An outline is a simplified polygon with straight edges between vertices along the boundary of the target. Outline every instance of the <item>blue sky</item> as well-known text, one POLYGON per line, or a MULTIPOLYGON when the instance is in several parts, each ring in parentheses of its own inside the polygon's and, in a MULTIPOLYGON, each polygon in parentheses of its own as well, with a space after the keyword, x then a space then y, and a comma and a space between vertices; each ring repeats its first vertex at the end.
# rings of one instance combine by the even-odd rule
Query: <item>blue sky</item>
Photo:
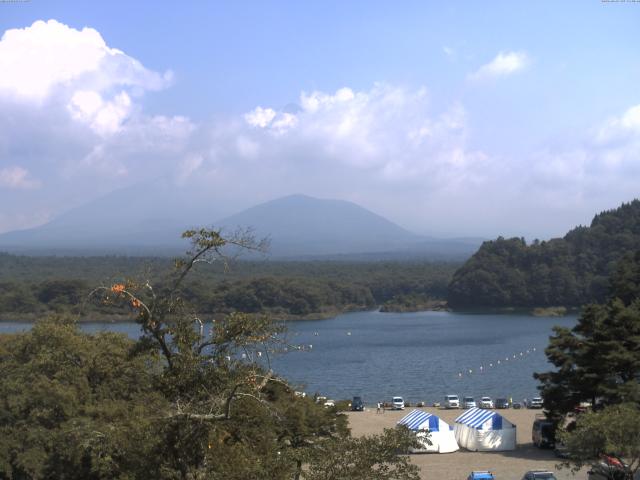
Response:
MULTIPOLYGON (((39 128, 6 122, 0 137, 0 200, 13 205, 0 212, 0 232, 38 224, 71 207, 118 188, 133 185, 143 177, 171 176, 205 189, 207 180, 231 211, 281 195, 297 192, 356 201, 416 231, 444 235, 519 235, 547 237, 589 220, 593 213, 636 197, 640 170, 640 102, 640 3, 634 2, 176 2, 33 2, 0 4, 0 31, 29 28, 35 21, 53 19, 72 32, 88 27, 102 37, 106 48, 124 52, 116 63, 74 69, 74 76, 49 82, 45 92, 25 101, 19 67, 15 78, 0 83, 0 98, 7 113, 39 128), (132 77, 122 80, 124 62, 141 64, 132 77), (159 138, 170 138, 171 149, 138 148, 140 144, 163 145, 159 138), (304 98, 318 99, 320 107, 304 107, 304 98), (102 110, 85 110, 97 98, 102 110), (259 106, 267 116, 251 116, 259 106)), ((43 62, 64 61, 67 46, 88 40, 79 34, 54 53, 29 49, 30 58, 43 57, 22 74, 48 75, 37 70, 43 62)), ((0 50, 0 64, 5 69, 20 61, 9 55, 36 33, 26 29, 24 36, 0 50)), ((39 38, 64 32, 49 25, 39 38)))

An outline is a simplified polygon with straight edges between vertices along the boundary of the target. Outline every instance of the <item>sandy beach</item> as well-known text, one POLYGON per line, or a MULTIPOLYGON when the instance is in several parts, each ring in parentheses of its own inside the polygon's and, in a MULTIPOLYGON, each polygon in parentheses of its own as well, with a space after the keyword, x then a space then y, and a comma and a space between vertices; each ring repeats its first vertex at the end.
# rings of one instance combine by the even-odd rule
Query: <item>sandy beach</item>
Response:
MULTIPOLYGON (((472 470, 489 470, 493 472, 497 480, 520 480, 526 471, 533 470, 547 469, 554 471, 558 480, 587 479, 586 470, 575 475, 567 468, 557 469, 556 466, 559 462, 552 450, 542 450, 532 445, 531 438, 531 430, 535 415, 541 413, 541 410, 509 409, 499 411, 505 418, 517 426, 517 449, 509 452, 469 452, 462 449, 457 452, 446 454, 411 454, 411 461, 420 467, 422 480, 464 480, 472 470)), ((402 411, 394 411, 388 410, 384 413, 377 414, 375 408, 368 408, 363 412, 348 412, 350 427, 354 436, 381 433, 384 428, 391 428, 405 415, 414 409, 409 407, 402 411)), ((453 426, 454 420, 463 410, 448 410, 433 408, 421 408, 435 414, 453 426)))

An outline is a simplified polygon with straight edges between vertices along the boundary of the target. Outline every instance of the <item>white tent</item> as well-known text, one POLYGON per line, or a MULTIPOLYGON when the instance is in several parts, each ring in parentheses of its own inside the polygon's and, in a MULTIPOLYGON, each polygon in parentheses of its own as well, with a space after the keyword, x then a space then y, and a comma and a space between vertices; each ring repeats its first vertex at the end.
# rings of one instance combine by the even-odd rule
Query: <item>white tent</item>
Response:
POLYGON ((450 453, 458 450, 459 448, 454 435, 454 431, 452 427, 435 415, 421 410, 414 410, 399 421, 397 425, 404 425, 411 430, 415 431, 419 442, 421 445, 421 449, 413 449, 412 453, 434 452, 435 453, 450 453), (431 443, 429 446, 426 440, 427 436, 427 430, 429 434, 428 438, 431 443))
POLYGON ((476 408, 472 408, 467 410, 455 420, 454 430, 456 439, 459 445, 464 448, 471 451, 495 451, 514 450, 516 447, 516 426, 494 411, 476 408))

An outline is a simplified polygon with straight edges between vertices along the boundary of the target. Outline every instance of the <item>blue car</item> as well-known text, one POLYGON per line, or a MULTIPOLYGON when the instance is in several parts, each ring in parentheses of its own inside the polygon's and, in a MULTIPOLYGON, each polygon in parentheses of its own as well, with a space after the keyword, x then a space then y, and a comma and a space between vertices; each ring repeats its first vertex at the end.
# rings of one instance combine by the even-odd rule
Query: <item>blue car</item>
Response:
POLYGON ((467 480, 494 480, 495 478, 492 472, 488 471, 472 471, 470 475, 467 478, 467 480))

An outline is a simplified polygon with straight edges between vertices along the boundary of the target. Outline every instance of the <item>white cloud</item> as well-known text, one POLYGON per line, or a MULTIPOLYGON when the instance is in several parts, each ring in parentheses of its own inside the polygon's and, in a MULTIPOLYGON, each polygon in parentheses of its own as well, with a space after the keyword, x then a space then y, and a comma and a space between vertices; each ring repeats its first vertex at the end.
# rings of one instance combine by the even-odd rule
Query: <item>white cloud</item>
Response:
POLYGON ((513 74, 523 70, 530 64, 530 60, 527 54, 521 51, 522 52, 499 52, 495 58, 490 62, 482 66, 475 72, 468 77, 473 80, 478 80, 505 76, 513 74))
POLYGON ((40 186, 40 182, 32 178, 28 170, 19 166, 13 166, 1 169, 0 170, 0 188, 19 189, 32 189, 40 186))
POLYGON ((128 94, 124 91, 114 96, 111 101, 104 101, 98 92, 91 91, 77 91, 72 97, 68 106, 73 118, 88 123, 93 130, 102 135, 108 135, 117 132, 126 118, 130 115, 132 104, 131 100, 128 94))
MULTIPOLYGON (((99 33, 91 29, 76 30, 51 20, 7 32, 0 41, 0 119, 0 231, 32 225, 113 189, 166 176, 187 191, 208 191, 212 199, 232 210, 296 191, 318 196, 350 199, 417 230, 434 231, 455 227, 460 234, 488 234, 504 231, 506 224, 517 234, 520 224, 532 231, 548 231, 548 217, 565 228, 578 207, 591 214, 607 199, 607 207, 637 195, 637 180, 640 176, 640 106, 634 106, 586 132, 582 141, 563 148, 549 148, 507 159, 475 147, 468 139, 474 120, 461 102, 435 108, 425 88, 414 89, 382 84, 359 90, 345 87, 333 92, 317 91, 300 93, 298 107, 281 110, 274 106, 258 106, 242 116, 221 119, 216 123, 198 125, 187 117, 144 114, 139 95, 168 86, 170 75, 152 72, 122 51, 109 47, 99 33), (553 216, 566 207, 566 218, 553 216)), ((503 52, 473 75, 474 79, 513 74, 530 63, 524 52, 503 52)))
POLYGON ((140 87, 153 90, 164 88, 170 80, 171 72, 161 75, 147 70, 136 60, 117 49, 108 47, 99 32, 91 28, 74 29, 55 20, 34 22, 29 28, 7 30, 0 40, 0 69, 3 73, 0 77, 0 92, 31 100, 42 101, 51 94, 54 89, 68 87, 78 83, 98 91, 104 91, 115 86, 140 87))
POLYGON ((160 74, 146 69, 140 62, 117 49, 107 46, 100 33, 91 28, 75 29, 54 20, 34 22, 29 28, 6 30, 0 41, 0 98, 28 106, 47 109, 56 104, 64 104, 74 120, 86 124, 98 134, 103 136, 113 134, 118 131, 135 108, 131 97, 145 91, 165 88, 171 81, 171 72, 160 74))
POLYGON ((604 123, 597 131, 596 136, 598 143, 603 144, 619 140, 640 136, 640 105, 636 105, 631 107, 620 116, 611 118, 604 123))
POLYGON ((252 110, 243 116, 244 122, 225 121, 207 128, 211 148, 193 178, 194 182, 206 182, 212 190, 226 196, 225 203, 248 206, 252 203, 295 192, 303 192, 321 197, 343 198, 361 202, 402 222, 403 213, 396 208, 404 202, 403 214, 414 216, 416 209, 439 203, 462 187, 468 195, 483 193, 488 188, 487 179, 494 167, 490 156, 467 146, 467 114, 462 104, 454 103, 443 111, 434 111, 425 88, 411 89, 377 83, 371 89, 358 91, 346 87, 333 92, 303 92, 299 98, 299 108, 290 109, 286 112, 264 106, 252 110), (242 185, 242 189, 232 189, 229 185, 242 185))
POLYGON ((196 126, 186 117, 149 116, 143 112, 140 99, 147 92, 165 88, 171 84, 171 72, 159 73, 147 69, 136 59, 117 49, 108 46, 100 33, 91 28, 75 29, 54 20, 35 22, 29 27, 7 30, 0 39, 0 132, 0 165, 14 165, 0 170, 0 202, 3 206, 4 225, 15 219, 16 226, 28 225, 48 217, 36 212, 60 212, 108 191, 146 179, 174 173, 180 160, 191 155, 191 143, 196 126), (15 200, 17 193, 31 191, 30 198, 21 193, 21 202, 15 200), (33 221, 28 220, 32 211, 33 221))
POLYGON ((534 153, 521 173, 525 176, 528 195, 556 210, 565 209, 575 217, 577 211, 584 212, 584 221, 589 221, 593 214, 606 208, 613 208, 622 203, 639 197, 638 182, 640 175, 640 163, 637 158, 640 153, 640 106, 633 106, 618 116, 608 119, 584 134, 581 141, 562 148, 546 148, 534 153))
POLYGON ((259 106, 252 111, 244 115, 246 122, 250 125, 256 127, 264 128, 268 126, 272 122, 276 115, 276 113, 273 109, 269 108, 265 109, 259 106))

